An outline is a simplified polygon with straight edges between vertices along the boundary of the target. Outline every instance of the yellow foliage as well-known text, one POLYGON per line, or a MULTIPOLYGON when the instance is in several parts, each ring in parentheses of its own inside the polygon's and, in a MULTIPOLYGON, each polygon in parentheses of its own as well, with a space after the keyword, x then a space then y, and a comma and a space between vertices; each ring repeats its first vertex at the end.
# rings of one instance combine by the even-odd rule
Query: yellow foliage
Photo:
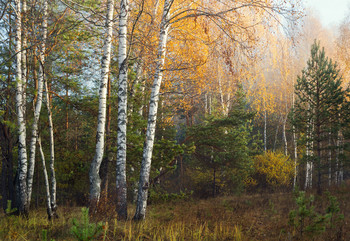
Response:
POLYGON ((257 183, 264 184, 273 186, 290 185, 291 181, 294 174, 294 163, 289 157, 281 153, 268 151, 265 154, 259 155, 254 158, 254 166, 255 172, 252 179, 249 183, 254 184, 254 179, 257 183))

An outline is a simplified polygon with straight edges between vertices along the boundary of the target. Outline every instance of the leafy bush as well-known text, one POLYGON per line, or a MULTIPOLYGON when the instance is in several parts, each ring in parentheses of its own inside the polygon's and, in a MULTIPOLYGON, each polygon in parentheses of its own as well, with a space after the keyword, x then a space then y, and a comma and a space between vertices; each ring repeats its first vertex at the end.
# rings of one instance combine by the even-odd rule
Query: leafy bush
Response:
POLYGON ((289 158, 290 157, 278 152, 274 152, 268 151, 262 155, 258 155, 253 159, 254 165, 254 171, 253 175, 249 178, 247 183, 251 185, 258 185, 262 187, 266 187, 289 186, 291 183, 291 181, 294 174, 294 162, 289 158))

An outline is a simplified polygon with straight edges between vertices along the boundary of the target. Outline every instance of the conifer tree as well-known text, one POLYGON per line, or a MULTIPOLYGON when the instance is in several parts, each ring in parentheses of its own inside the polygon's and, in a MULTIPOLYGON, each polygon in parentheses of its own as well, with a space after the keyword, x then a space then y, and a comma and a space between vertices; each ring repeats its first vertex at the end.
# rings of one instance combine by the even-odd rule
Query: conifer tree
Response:
POLYGON ((345 95, 347 90, 343 90, 341 86, 341 77, 336 64, 325 55, 324 48, 320 49, 320 43, 315 40, 311 48, 311 54, 310 58, 307 62, 307 67, 303 70, 301 75, 297 79, 297 83, 295 87, 295 91, 297 98, 294 111, 294 120, 295 124, 299 130, 305 133, 306 139, 307 153, 306 157, 308 162, 314 163, 317 173, 317 192, 321 193, 321 184, 322 168, 327 158, 323 151, 331 148, 329 140, 329 133, 335 135, 338 133, 341 123, 341 118, 333 118, 342 115, 341 111, 342 107, 345 103, 345 95))

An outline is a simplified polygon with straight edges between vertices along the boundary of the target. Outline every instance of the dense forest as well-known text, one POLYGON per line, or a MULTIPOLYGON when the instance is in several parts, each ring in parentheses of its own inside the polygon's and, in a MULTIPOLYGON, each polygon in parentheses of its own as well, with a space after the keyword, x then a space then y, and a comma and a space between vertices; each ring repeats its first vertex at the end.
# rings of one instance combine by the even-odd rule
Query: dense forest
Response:
MULTIPOLYGON (((49 222, 61 222, 65 207, 83 207, 83 217, 99 220, 116 215, 115 223, 130 221, 130 230, 141 220, 147 220, 149 211, 148 205, 164 205, 177 207, 179 213, 183 212, 177 202, 190 202, 194 200, 222 200, 225 208, 231 202, 249 205, 257 194, 274 215, 273 199, 282 192, 291 196, 283 205, 288 205, 296 194, 296 204, 306 208, 313 203, 313 196, 305 196, 305 191, 323 197, 326 191, 330 203, 325 216, 317 216, 311 206, 309 214, 290 211, 290 224, 301 232, 287 234, 302 238, 303 232, 320 231, 335 227, 343 217, 334 215, 340 211, 338 202, 327 190, 346 190, 346 181, 349 175, 350 95, 349 89, 350 65, 348 49, 350 36, 350 18, 346 17, 340 25, 331 30, 323 26, 317 16, 309 9, 305 9, 301 1, 252 0, 198 0, 119 0, 0 0, 0 123, 1 201, 5 219, 19 216, 28 220, 45 206, 49 222), (304 227, 298 216, 309 215, 310 230, 304 227)), ((245 232, 235 225, 233 231, 217 231, 221 236, 208 240, 232 240, 245 232)), ((167 228, 164 236, 139 236, 139 240, 179 240, 170 238, 167 228)), ((105 229, 104 239, 109 236, 108 221, 102 226, 96 226, 91 238, 105 229)), ((16 236, 11 236, 0 229, 0 238, 17 240, 16 236)), ((205 221, 201 230, 217 228, 205 221)), ((173 229, 186 229, 177 223, 173 229)), ((205 239, 201 235, 197 238, 193 235, 191 240, 205 239)), ((79 227, 71 232, 79 236, 79 227)), ((116 225, 111 240, 116 239, 116 225)))

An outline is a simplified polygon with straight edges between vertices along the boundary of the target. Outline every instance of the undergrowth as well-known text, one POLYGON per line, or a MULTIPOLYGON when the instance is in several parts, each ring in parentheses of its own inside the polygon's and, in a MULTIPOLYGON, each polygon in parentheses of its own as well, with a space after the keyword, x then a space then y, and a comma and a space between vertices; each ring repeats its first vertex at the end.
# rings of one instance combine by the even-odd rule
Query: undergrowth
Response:
MULTIPOLYGON (((131 220, 119 221, 114 211, 113 206, 109 207, 109 212, 89 218, 83 214, 80 207, 60 207, 60 218, 48 222, 45 208, 33 210, 30 214, 28 219, 16 216, 10 216, 0 213, 0 240, 77 240, 77 236, 70 232, 76 227, 81 230, 85 227, 89 227, 94 234, 90 237, 99 240, 296 240, 301 238, 291 232, 291 226, 287 223, 290 219, 289 213, 298 208, 292 193, 277 193, 269 194, 243 195, 239 197, 219 197, 214 199, 198 200, 194 199, 186 200, 180 200, 149 205, 147 219, 141 222, 135 222, 131 220), (73 226, 73 218, 81 222, 76 221, 73 226)), ((343 188, 321 196, 316 196, 311 205, 315 213, 327 215, 325 224, 326 232, 318 232, 317 240, 350 240, 350 229, 345 226, 350 222, 347 208, 350 198, 349 191, 343 188)), ((314 240, 316 236, 304 235, 301 240, 314 240)), ((131 219, 135 208, 130 204, 128 211, 131 219)))

